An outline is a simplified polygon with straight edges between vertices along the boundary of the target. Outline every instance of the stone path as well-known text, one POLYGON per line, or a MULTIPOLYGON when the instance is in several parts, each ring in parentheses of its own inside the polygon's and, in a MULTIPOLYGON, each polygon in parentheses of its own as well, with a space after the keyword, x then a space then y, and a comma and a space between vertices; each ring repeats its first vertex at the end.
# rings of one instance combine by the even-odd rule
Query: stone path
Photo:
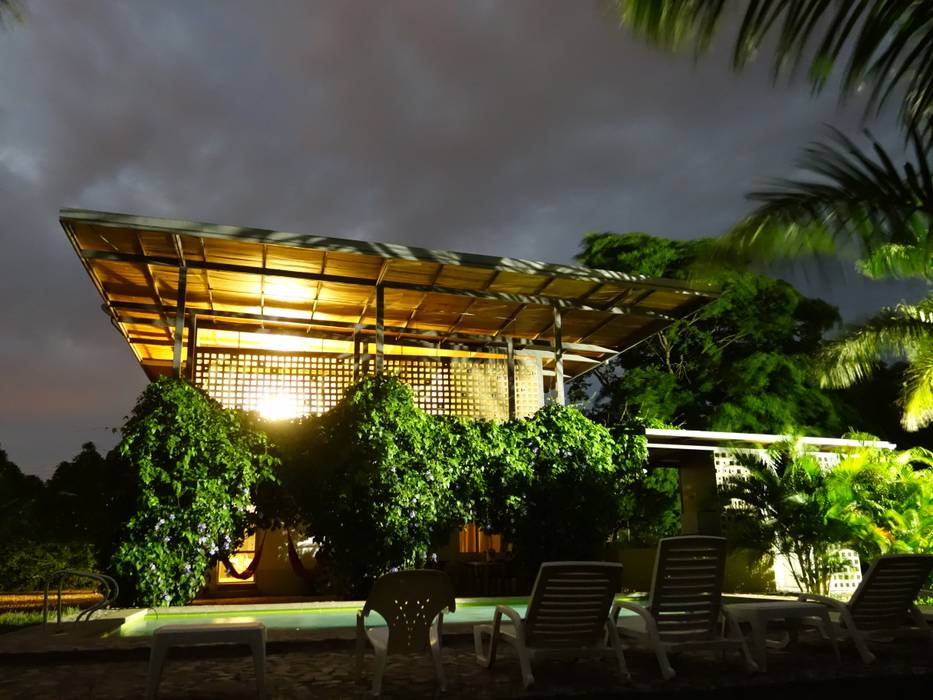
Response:
MULTIPOLYGON (((654 655, 639 651, 625 652, 633 678, 626 683, 609 660, 552 661, 535 664, 536 685, 529 691, 522 690, 517 660, 511 649, 504 647, 497 665, 490 671, 477 666, 469 636, 451 637, 445 648, 445 669, 448 681, 447 698, 578 697, 675 698, 739 698, 798 700, 809 697, 848 699, 873 694, 880 697, 919 697, 927 695, 933 679, 933 665, 924 644, 901 643, 879 652, 879 662, 870 668, 861 664, 852 647, 843 647, 843 665, 837 665, 828 646, 816 639, 804 640, 795 650, 770 654, 768 674, 747 675, 735 654, 681 655, 673 661, 679 675, 667 684, 660 680, 654 655)), ((0 699, 83 698, 108 699, 144 696, 148 650, 130 649, 120 651, 45 655, 0 654, 0 699)), ((270 644, 267 662, 267 696, 271 698, 368 698, 372 657, 367 655, 364 684, 355 682, 351 643, 329 642, 270 644)), ((174 651, 166 665, 159 698, 254 698, 255 678, 245 648, 216 647, 174 651)), ((429 698, 437 695, 429 656, 390 656, 382 691, 385 698, 429 698)))

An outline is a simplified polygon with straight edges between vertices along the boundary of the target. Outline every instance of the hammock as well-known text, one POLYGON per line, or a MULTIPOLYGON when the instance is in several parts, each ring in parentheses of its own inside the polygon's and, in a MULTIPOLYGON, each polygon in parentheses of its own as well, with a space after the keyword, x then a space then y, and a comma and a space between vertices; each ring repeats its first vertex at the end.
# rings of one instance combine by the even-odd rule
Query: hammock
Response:
POLYGON ((240 580, 247 580, 253 577, 259 564, 263 549, 266 536, 264 532, 256 550, 253 559, 243 572, 237 572, 227 556, 220 557, 220 562, 224 565, 227 575, 240 580))
POLYGON ((288 557, 290 564, 294 573, 301 578, 309 582, 314 579, 314 574, 307 569, 303 564, 298 553, 289 530, 286 529, 288 557))

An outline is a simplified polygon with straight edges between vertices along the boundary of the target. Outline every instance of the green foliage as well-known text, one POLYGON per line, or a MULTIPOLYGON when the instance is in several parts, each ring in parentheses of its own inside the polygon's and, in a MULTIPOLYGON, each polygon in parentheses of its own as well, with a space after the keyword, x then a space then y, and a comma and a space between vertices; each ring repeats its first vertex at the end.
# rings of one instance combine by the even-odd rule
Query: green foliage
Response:
POLYGON ((852 533, 852 544, 864 560, 872 560, 881 555, 892 553, 933 553, 933 454, 921 448, 898 451, 864 448, 850 455, 833 469, 827 480, 833 504, 830 516, 844 522, 852 533))
POLYGON ((410 388, 394 377, 366 377, 332 410, 320 418, 303 421, 286 428, 279 445, 283 459, 282 485, 297 508, 292 520, 321 539, 321 555, 337 593, 361 595, 372 579, 393 567, 418 566, 470 519, 505 537, 530 568, 545 559, 599 557, 607 540, 622 526, 634 527, 637 520, 668 517, 655 529, 665 533, 670 529, 671 481, 669 473, 645 473, 646 443, 643 433, 622 434, 616 441, 607 430, 571 408, 548 406, 530 418, 501 423, 428 415, 414 405, 410 388))
POLYGON ((45 484, 43 530, 45 537, 51 541, 90 545, 94 549, 97 570, 105 568, 113 555, 121 537, 123 527, 132 515, 135 507, 135 479, 118 451, 113 449, 106 457, 101 456, 93 443, 84 443, 79 454, 69 462, 60 463, 53 475, 45 484))
POLYGON ((498 532, 515 545, 517 554, 531 571, 544 560, 601 558, 606 543, 628 515, 623 497, 628 483, 641 473, 647 454, 646 440, 643 435, 632 435, 619 444, 605 428, 589 420, 575 408, 549 405, 527 420, 509 422, 504 428, 508 435, 503 446, 491 454, 487 486, 487 529, 498 532))
MULTIPOLYGON (((22 611, 14 611, 0 612, 0 634, 17 630, 28 626, 41 624, 43 621, 43 612, 40 610, 27 610, 22 611)), ((63 619, 75 615, 80 612, 80 608, 72 607, 63 607, 62 612, 63 619)), ((57 615, 57 610, 54 614, 50 612, 50 619, 55 620, 54 615, 57 615)))
POLYGON ((146 387, 123 429, 119 449, 135 482, 135 508, 125 527, 123 538, 113 558, 113 568, 132 605, 155 606, 188 603, 204 585, 204 571, 223 554, 236 548, 254 520, 249 511, 255 486, 272 477, 273 458, 268 454, 266 436, 250 427, 240 414, 225 409, 185 381, 162 378, 146 387))
MULTIPOLYGON (((742 543, 767 548, 773 545, 779 552, 796 557, 800 564, 792 569, 799 584, 808 590, 823 591, 838 562, 832 551, 839 546, 853 547, 866 563, 888 553, 933 553, 933 454, 919 447, 899 452, 862 445, 854 449, 832 468, 822 469, 814 458, 797 446, 788 443, 775 447, 763 461, 752 456, 741 461, 751 472, 749 477, 732 478, 719 492, 724 499, 735 498, 745 502, 750 507, 725 509, 726 523, 730 535, 742 543)), ((854 439, 874 440, 872 435, 852 435, 854 439)))
POLYGON ((33 535, 41 529, 43 483, 38 477, 23 474, 19 467, 9 460, 5 451, 0 448, 0 541, 5 542, 33 535))
MULTIPOLYGON (((799 431, 818 434, 838 434, 844 430, 836 396, 819 388, 811 376, 812 354, 819 346, 823 333, 839 320, 835 309, 823 301, 805 298, 787 283, 750 272, 719 270, 708 279, 722 289, 722 295, 689 319, 679 321, 619 358, 618 364, 596 373, 603 386, 593 415, 609 425, 641 416, 702 429, 780 433, 799 431)), ((707 257, 712 241, 673 241, 637 233, 624 234, 600 233, 587 235, 578 258, 586 266, 681 279, 689 277, 698 264, 707 257)))
POLYGON ((347 591, 364 592, 371 580, 391 568, 417 566, 439 545, 445 543, 453 531, 469 519, 470 506, 458 493, 476 487, 469 473, 474 447, 479 442, 480 428, 465 421, 436 421, 414 405, 410 388, 395 377, 367 377, 349 391, 342 401, 326 415, 305 425, 305 437, 295 442, 304 447, 291 459, 291 484, 303 477, 308 485, 299 501, 312 532, 322 540, 322 554, 347 591))
MULTIPOLYGON (((750 194, 760 205, 724 237, 716 255, 722 261, 743 262, 792 258, 815 254, 855 255, 857 271, 872 279, 903 278, 933 279, 931 221, 933 214, 933 130, 930 119, 933 96, 933 65, 927 49, 933 36, 929 3, 907 2, 816 3, 800 0, 789 2, 757 2, 748 4, 735 42, 734 65, 740 68, 771 32, 777 34, 775 76, 786 67, 809 59, 809 78, 817 90, 825 86, 833 68, 843 55, 847 56, 840 89, 843 95, 871 86, 866 108, 879 107, 894 94, 901 102, 910 161, 896 166, 898 158, 869 134, 871 148, 863 148, 836 129, 828 142, 809 145, 797 166, 804 176, 775 181, 768 189, 750 194)), ((892 353, 908 362, 900 399, 903 427, 915 431, 933 423, 933 344, 930 322, 933 296, 921 301, 883 310, 867 323, 853 328, 846 337, 830 346, 821 369, 825 386, 848 387, 875 371, 892 353)), ((671 48, 691 43, 702 52, 717 32, 727 3, 692 0, 615 0, 618 20, 652 41, 671 48)))
MULTIPOLYGON (((773 78, 785 72, 792 72, 804 62, 808 62, 807 77, 817 92, 826 86, 835 67, 844 59, 845 64, 838 84, 844 96, 869 88, 866 110, 879 109, 893 96, 901 103, 901 115, 908 128, 924 127, 933 106, 933 73, 928 48, 931 37, 931 15, 928 3, 873 0, 866 2, 813 2, 809 0, 761 0, 743 4, 732 56, 733 66, 738 70, 755 58, 763 45, 774 53, 773 78)), ((737 5, 719 0, 613 0, 618 20, 637 34, 661 46, 675 48, 692 45, 698 54, 706 50, 723 24, 723 12, 737 5)))
MULTIPOLYGON (((0 587, 1 592, 31 592, 43 590, 46 581, 53 572, 63 569, 95 570, 95 558, 93 549, 89 544, 83 543, 39 541, 26 536, 0 543, 0 587)), ((94 587, 96 584, 85 579, 65 579, 65 587, 72 588, 94 587)))
POLYGON ((728 521, 735 528, 732 532, 756 533, 749 544, 772 545, 776 551, 788 557, 792 574, 802 590, 827 594, 830 575, 839 569, 840 559, 833 551, 851 540, 851 532, 847 524, 835 517, 833 495, 828 483, 828 472, 800 444, 782 443, 770 449, 764 455, 752 453, 745 455, 740 461, 750 472, 749 476, 731 478, 724 483, 719 496, 725 500, 738 499, 746 506, 730 509, 728 521))

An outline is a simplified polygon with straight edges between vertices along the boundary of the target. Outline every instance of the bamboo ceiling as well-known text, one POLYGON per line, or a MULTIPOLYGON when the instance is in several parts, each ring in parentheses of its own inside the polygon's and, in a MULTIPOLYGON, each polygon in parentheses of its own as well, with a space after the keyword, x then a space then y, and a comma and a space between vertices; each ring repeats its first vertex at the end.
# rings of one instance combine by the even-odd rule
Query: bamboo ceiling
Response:
POLYGON ((185 317, 197 316, 197 347, 333 351, 346 347, 356 331, 364 342, 375 342, 377 323, 376 286, 383 287, 386 353, 402 354, 503 354, 509 337, 517 353, 540 355, 545 368, 554 369, 555 317, 560 317, 564 374, 570 379, 636 344, 715 298, 716 291, 683 282, 581 267, 257 229, 64 208, 59 220, 102 298, 105 309, 150 377, 170 371, 181 286, 185 317), (185 268, 185 282, 180 285, 180 268, 185 268))

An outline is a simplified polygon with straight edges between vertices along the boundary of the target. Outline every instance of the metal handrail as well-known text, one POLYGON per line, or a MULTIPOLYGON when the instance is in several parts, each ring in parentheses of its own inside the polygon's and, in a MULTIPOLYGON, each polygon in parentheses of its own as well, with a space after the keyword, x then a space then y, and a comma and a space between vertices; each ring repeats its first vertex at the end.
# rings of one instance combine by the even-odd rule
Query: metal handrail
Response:
POLYGON ((81 622, 82 616, 86 622, 94 612, 115 602, 119 594, 119 587, 116 581, 108 575, 76 570, 58 570, 47 579, 45 584, 43 614, 43 625, 47 625, 48 617, 48 609, 49 589, 52 582, 57 579, 58 583, 57 600, 57 624, 60 625, 62 620, 62 591, 64 579, 69 576, 88 578, 99 582, 104 588, 104 599, 77 614, 75 622, 81 622))

